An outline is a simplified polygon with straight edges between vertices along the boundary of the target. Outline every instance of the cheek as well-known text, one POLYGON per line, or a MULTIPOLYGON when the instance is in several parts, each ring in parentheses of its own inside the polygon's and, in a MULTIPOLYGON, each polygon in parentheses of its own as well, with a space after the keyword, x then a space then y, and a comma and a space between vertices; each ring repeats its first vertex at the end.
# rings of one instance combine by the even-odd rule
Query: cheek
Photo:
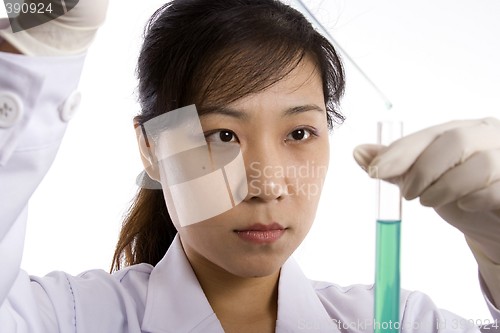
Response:
POLYGON ((293 160, 293 167, 289 168, 287 183, 290 190, 290 194, 300 199, 302 204, 309 206, 313 208, 317 206, 327 172, 329 159, 329 146, 324 144, 322 145, 316 145, 314 150, 309 151, 305 154, 299 155, 300 158, 293 160))
POLYGON ((174 202, 170 191, 167 187, 163 186, 162 190, 169 215, 174 225, 179 232, 181 225, 175 209, 174 202))
POLYGON ((196 257, 203 257, 216 264, 220 265, 225 253, 228 251, 228 244, 222 240, 226 231, 226 230, 219 227, 216 219, 211 219, 199 223, 179 228, 178 229, 179 235, 190 260, 196 257))
POLYGON ((322 145, 316 145, 314 152, 310 152, 299 161, 295 161, 294 168, 296 172, 288 180, 288 184, 290 191, 290 208, 294 211, 297 218, 295 222, 296 227, 299 228, 301 234, 306 234, 309 230, 315 218, 317 209, 319 202, 328 168, 329 158, 329 147, 327 143, 322 145))

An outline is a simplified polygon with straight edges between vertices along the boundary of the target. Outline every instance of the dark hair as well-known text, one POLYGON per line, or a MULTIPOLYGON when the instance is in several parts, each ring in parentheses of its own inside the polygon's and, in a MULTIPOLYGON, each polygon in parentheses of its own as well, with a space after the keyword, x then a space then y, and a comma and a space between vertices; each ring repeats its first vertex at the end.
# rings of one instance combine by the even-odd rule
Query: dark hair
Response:
MULTIPOLYGON (((144 40, 138 61, 137 72, 139 83, 139 99, 142 111, 136 118, 137 122, 142 123, 159 115, 186 105, 195 104, 199 111, 212 106, 227 104, 253 93, 261 91, 279 81, 298 65, 305 56, 311 57, 321 75, 327 114, 325 119, 331 129, 334 123, 340 123, 345 119, 338 110, 338 105, 344 90, 344 74, 341 62, 332 45, 312 27, 302 14, 277 0, 175 0, 164 5, 154 13, 146 27, 144 40)), ((162 191, 140 188, 124 221, 114 256, 112 270, 139 263, 155 265, 164 255, 176 234, 176 230, 169 216, 162 191)))

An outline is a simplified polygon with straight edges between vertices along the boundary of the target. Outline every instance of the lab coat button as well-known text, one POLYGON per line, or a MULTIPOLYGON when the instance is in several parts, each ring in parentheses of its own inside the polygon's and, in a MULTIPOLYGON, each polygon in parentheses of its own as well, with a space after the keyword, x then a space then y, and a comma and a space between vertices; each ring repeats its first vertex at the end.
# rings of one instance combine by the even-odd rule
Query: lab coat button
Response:
POLYGON ((61 120, 65 122, 67 122, 73 117, 77 110, 80 104, 81 100, 81 93, 78 91, 73 91, 69 96, 63 104, 59 108, 61 120))
POLYGON ((20 120, 22 116, 23 111, 23 107, 22 102, 18 96, 12 93, 8 92, 0 92, 0 128, 7 128, 12 126, 20 120))

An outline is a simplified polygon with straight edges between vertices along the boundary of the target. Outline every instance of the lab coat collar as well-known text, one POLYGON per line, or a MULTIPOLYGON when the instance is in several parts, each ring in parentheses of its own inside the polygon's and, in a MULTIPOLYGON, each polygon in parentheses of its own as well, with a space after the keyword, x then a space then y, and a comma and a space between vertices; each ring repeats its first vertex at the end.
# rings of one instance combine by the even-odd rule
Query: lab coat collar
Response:
MULTIPOLYGON (((184 252, 178 234, 163 259, 156 265, 150 276, 144 316, 142 327, 143 331, 155 333, 177 333, 181 332, 198 333, 224 333, 223 329, 211 307, 198 281, 184 252)), ((332 322, 310 282, 303 274, 294 259, 289 259, 282 267, 280 275, 278 294, 278 318, 276 328, 276 333, 301 332, 338 332, 332 322)))
POLYGON ((289 258, 282 267, 280 277, 278 292, 278 316, 276 328, 276 333, 301 332, 299 333, 310 332, 322 333, 327 332, 332 333, 339 332, 320 300, 310 280, 304 275, 299 266, 293 258, 289 258))
POLYGON ((156 266, 151 273, 148 288, 144 317, 142 325, 142 331, 157 333, 178 333, 182 332, 197 333, 224 333, 223 329, 211 307, 200 285, 184 252, 178 235, 177 235, 163 258, 156 266))

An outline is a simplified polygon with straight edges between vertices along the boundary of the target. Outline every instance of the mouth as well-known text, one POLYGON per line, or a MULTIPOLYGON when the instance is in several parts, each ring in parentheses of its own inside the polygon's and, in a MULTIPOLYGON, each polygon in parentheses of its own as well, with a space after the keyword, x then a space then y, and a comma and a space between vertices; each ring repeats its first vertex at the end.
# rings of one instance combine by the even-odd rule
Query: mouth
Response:
POLYGON ((287 228, 284 227, 277 223, 273 223, 266 225, 258 223, 242 229, 234 230, 238 237, 245 241, 258 244, 271 243, 276 241, 286 232, 287 228))

